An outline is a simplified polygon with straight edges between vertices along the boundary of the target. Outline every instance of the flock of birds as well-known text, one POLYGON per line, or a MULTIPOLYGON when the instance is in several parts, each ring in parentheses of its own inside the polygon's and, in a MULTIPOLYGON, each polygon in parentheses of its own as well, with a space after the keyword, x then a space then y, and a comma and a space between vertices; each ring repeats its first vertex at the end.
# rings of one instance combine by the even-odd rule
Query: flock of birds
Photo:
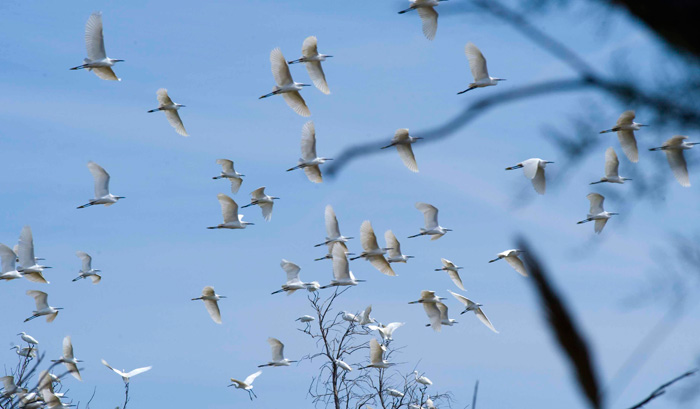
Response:
MULTIPOLYGON (((407 262, 415 256, 402 254, 399 240, 391 230, 385 232, 386 247, 380 247, 370 221, 363 222, 360 228, 361 253, 357 254, 349 252, 346 242, 354 238, 341 235, 337 218, 332 206, 328 205, 325 210, 326 239, 315 246, 327 246, 327 254, 315 260, 332 260, 333 278, 323 286, 318 281, 304 282, 300 279, 300 266, 283 258, 280 265, 287 279, 273 294, 285 292, 288 296, 301 289, 312 293, 332 287, 355 286, 365 281, 355 278, 348 261, 363 258, 381 273, 396 277, 392 264, 407 262)), ((278 47, 270 53, 271 70, 276 84, 270 93, 263 95, 260 99, 281 95, 289 107, 302 116, 310 116, 310 111, 300 92, 307 84, 294 82, 288 65, 303 63, 315 87, 325 94, 331 94, 321 63, 333 56, 319 53, 316 36, 304 39, 301 58, 287 61, 278 47)), ((32 282, 48 284, 42 272, 50 267, 39 264, 43 259, 35 257, 32 232, 30 226, 25 226, 14 249, 0 243, 1 282, 24 278, 32 282)), ((87 69, 103 80, 120 80, 111 68, 123 60, 106 57, 101 14, 95 13, 88 18, 85 37, 88 58, 71 70, 87 69)), ((11 375, 2 377, 4 397, 18 396, 20 407, 31 409, 68 407, 53 389, 56 376, 43 370, 37 391, 22 390, 11 375)), ((396 364, 384 360, 386 348, 396 330, 405 324, 400 322, 382 324, 370 316, 371 305, 357 315, 343 310, 342 319, 378 332, 381 342, 374 338, 369 341, 369 364, 359 368, 388 368, 396 364)), ((301 156, 296 165, 286 170, 303 169, 310 182, 322 183, 321 165, 333 159, 316 155, 315 124, 311 120, 302 126, 301 156)), ((652 151, 664 151, 674 175, 682 186, 690 186, 684 152, 699 143, 688 142, 686 136, 674 136, 652 151)), ((634 132, 647 125, 636 123, 634 111, 626 111, 619 118, 615 127, 600 133, 616 132, 624 155, 634 164, 640 160, 634 132)), ((420 298, 408 304, 422 304, 431 328, 439 332, 442 326, 453 326, 457 321, 448 317, 448 307, 434 291, 422 290, 420 298)), ((461 94, 479 88, 497 85, 502 79, 489 76, 485 57, 473 43, 467 43, 465 51, 474 80, 461 94)), ((113 195, 109 190, 110 175, 97 163, 90 161, 87 166, 94 180, 95 197, 78 209, 99 205, 111 206, 125 197, 113 195)), ((395 147, 405 166, 413 172, 419 172, 412 145, 423 138, 411 136, 408 129, 400 128, 384 149, 395 147)), ((410 7, 399 14, 415 10, 422 19, 424 35, 432 41, 436 33, 438 15, 434 8, 443 0, 411 0, 410 7)), ((546 190, 545 168, 554 162, 532 157, 505 170, 522 169, 537 193, 544 194, 546 190)), ((435 241, 452 230, 439 225, 437 207, 419 201, 415 206, 424 216, 424 226, 410 238, 427 236, 435 241)), ((238 205, 230 196, 218 194, 224 222, 207 229, 243 229, 255 223, 244 221, 238 205)), ((178 135, 189 136, 177 111, 185 105, 173 102, 164 88, 157 91, 158 107, 147 112, 163 111, 178 135)), ((577 223, 595 222, 594 231, 600 234, 609 218, 618 213, 606 212, 603 207, 604 197, 597 193, 589 193, 590 209, 586 218, 577 223)), ((52 323, 62 308, 49 306, 47 292, 29 289, 26 294, 34 299, 36 308, 25 322, 41 317, 52 323)), ((591 184, 607 183, 622 184, 631 179, 620 176, 618 172, 619 161, 615 150, 611 147, 605 151, 605 176, 591 184)), ((212 286, 205 286, 200 296, 191 300, 202 300, 212 320, 218 324, 222 323, 218 301, 226 297, 216 293, 212 286)), ((265 220, 270 222, 276 197, 266 194, 264 186, 252 191, 250 203, 242 207, 259 206, 265 220)), ((222 171, 212 179, 227 179, 231 184, 231 192, 236 195, 242 184, 244 175, 235 170, 233 160, 217 159, 222 171)), ((447 290, 464 308, 461 314, 472 312, 490 331, 498 332, 482 310, 482 305, 458 293, 447 290)), ((51 362, 62 363, 76 380, 82 380, 70 335, 63 339, 63 356, 51 362)), ((284 357, 284 343, 272 337, 267 340, 271 348, 271 360, 259 367, 278 367, 297 362, 284 357)), ((94 285, 101 281, 101 271, 93 268, 91 256, 82 251, 77 251, 82 264, 75 281, 90 278, 94 285)), ((519 256, 522 250, 510 249, 500 253, 490 263, 503 259, 520 275, 527 277, 527 271, 519 256)), ((442 257, 442 266, 434 270, 446 272, 458 290, 466 291, 458 270, 463 268, 442 257)), ((19 334, 27 346, 14 345, 15 352, 21 357, 36 357, 38 341, 23 331, 19 334)), ((253 397, 253 381, 263 372, 259 370, 242 380, 231 379, 231 386, 247 391, 253 397)), ((128 372, 115 369, 102 359, 105 366, 119 375, 127 385, 131 377, 150 370, 150 366, 128 372)), ((428 378, 415 371, 415 381, 426 388, 433 384, 428 378)), ((353 371, 353 366, 337 359, 334 363, 340 370, 353 371)), ((316 318, 305 314, 296 320, 309 326, 316 318)), ((403 392, 391 388, 386 391, 390 396, 401 397, 403 392)))

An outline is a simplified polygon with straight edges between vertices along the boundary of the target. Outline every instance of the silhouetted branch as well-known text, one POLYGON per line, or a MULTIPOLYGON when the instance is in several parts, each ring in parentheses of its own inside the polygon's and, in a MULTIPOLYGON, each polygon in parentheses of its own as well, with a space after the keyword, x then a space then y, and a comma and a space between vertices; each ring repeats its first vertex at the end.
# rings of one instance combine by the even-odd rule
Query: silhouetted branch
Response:
POLYGON ((698 370, 696 369, 687 372, 675 378, 668 382, 663 384, 656 389, 646 398, 642 401, 631 407, 628 409, 637 409, 642 407, 654 399, 666 393, 666 389, 673 384, 685 378, 695 374, 698 370))

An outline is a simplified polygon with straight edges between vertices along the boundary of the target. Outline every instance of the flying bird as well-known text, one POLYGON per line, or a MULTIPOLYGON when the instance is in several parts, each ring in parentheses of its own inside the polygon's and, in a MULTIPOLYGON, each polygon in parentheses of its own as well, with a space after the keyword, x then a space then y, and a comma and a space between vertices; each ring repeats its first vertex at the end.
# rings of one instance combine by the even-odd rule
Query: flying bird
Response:
POLYGON ((393 340, 392 336, 394 331, 404 325, 406 323, 397 322, 393 322, 383 326, 381 324, 377 325, 368 325, 367 328, 371 330, 375 330, 379 332, 382 339, 385 343, 387 343, 393 340))
POLYGON ((285 292, 289 295, 293 294, 295 291, 305 289, 310 292, 314 292, 320 288, 320 284, 317 282, 304 283, 299 279, 300 267, 294 263, 284 259, 282 259, 280 266, 286 273, 287 279, 286 283, 281 286, 281 289, 273 292, 270 294, 275 294, 285 292))
POLYGON ((94 162, 89 161, 87 166, 93 177, 94 181, 95 198, 90 200, 87 204, 77 207, 79 209, 95 205, 102 204, 107 207, 117 203, 118 200, 126 197, 116 196, 109 193, 109 186, 110 176, 101 166, 94 162))
MULTIPOLYGON (((346 237, 340 234, 338 221, 335 213, 333 208, 330 204, 325 207, 325 215, 326 239, 323 243, 316 244, 314 247, 318 247, 320 246, 338 242, 343 244, 354 237, 346 237)), ((346 251, 348 249, 345 247, 346 251)))
POLYGON ((507 167, 506 170, 512 170, 522 168, 525 176, 531 180, 533 187, 537 193, 544 195, 546 190, 545 171, 546 165, 554 162, 544 160, 537 158, 531 158, 511 167, 507 167))
MULTIPOLYGON (((17 257, 15 252, 7 246, 3 244, 0 244, 0 266, 1 264, 0 280, 4 280, 8 281, 21 278, 22 274, 17 270, 16 265, 16 261, 17 257)), ((42 281, 46 283, 46 280, 42 281)))
POLYGON ((233 199, 226 195, 219 193, 217 196, 221 206, 224 223, 216 226, 207 227, 207 229, 244 229, 249 225, 254 225, 254 223, 248 222, 242 220, 244 216, 238 213, 238 205, 233 199))
POLYGON ((240 381, 233 378, 229 378, 232 384, 227 386, 233 386, 238 389, 242 389, 248 392, 250 400, 254 397, 258 398, 252 390, 253 388, 253 381, 263 372, 260 370, 246 377, 244 381, 240 381))
POLYGON ((334 57, 331 55, 327 55, 318 53, 317 48, 317 38, 314 36, 309 36, 304 41, 302 47, 302 58, 288 62, 288 64, 301 63, 305 63, 307 71, 317 89, 318 89, 325 94, 330 94, 330 92, 321 64, 327 58, 334 57))
POLYGON ((333 286, 356 286, 359 282, 363 282, 366 280, 357 280, 349 269, 349 263, 345 252, 341 246, 334 246, 333 249, 332 259, 333 263, 333 278, 330 283, 320 288, 324 289, 333 286))
POLYGON ((619 161, 616 153, 613 147, 609 147, 606 151, 605 156, 605 176, 598 181, 589 183, 591 184, 606 183, 612 183, 623 184, 625 181, 633 179, 619 176, 618 170, 619 166, 619 161))
POLYGON ((445 0, 409 0, 410 4, 409 8, 399 11, 398 14, 402 14, 412 10, 416 10, 422 22, 422 29, 423 33, 427 39, 432 41, 434 39, 437 29, 438 21, 438 14, 435 10, 434 7, 438 6, 441 1, 447 1, 445 0))
POLYGON ((409 304, 422 303, 435 303, 440 302, 446 298, 442 297, 436 296, 434 291, 425 290, 421 290, 421 298, 415 301, 409 302, 409 304))
POLYGON ((26 322, 41 316, 46 316, 46 321, 50 323, 55 319, 59 311, 63 309, 62 307, 53 307, 49 306, 47 300, 48 294, 44 292, 36 290, 29 290, 25 293, 29 296, 34 298, 37 310, 33 311, 33 315, 23 321, 26 322))
POLYGON ((242 206, 242 208, 246 208, 250 206, 257 205, 261 208, 262 214, 266 221, 270 221, 274 204, 274 200, 281 199, 278 197, 270 196, 265 193, 265 185, 251 192, 251 203, 246 205, 242 206))
POLYGON ((90 278, 93 284, 99 283, 101 279, 101 275, 96 274, 102 270, 93 269, 91 265, 92 257, 86 253, 82 251, 77 251, 76 256, 82 260, 82 267, 79 272, 79 276, 73 279, 74 282, 81 279, 90 278))
POLYGON ((202 295, 199 297, 190 300, 202 300, 211 318, 216 324, 222 324, 220 310, 218 305, 218 301, 223 298, 228 298, 222 295, 216 294, 214 288, 211 286, 205 286, 202 291, 202 295))
POLYGON ((390 229, 385 232, 385 239, 387 247, 387 261, 390 263, 406 263, 410 258, 414 258, 414 256, 407 255, 403 255, 401 252, 400 244, 396 237, 390 229))
POLYGON ((389 276, 397 276, 384 256, 388 248, 380 248, 378 245, 377 240, 370 221, 364 221, 361 226, 361 243, 364 251, 359 255, 350 259, 353 260, 363 258, 367 260, 379 271, 389 276))
POLYGON ((638 150, 637 143, 635 138, 634 131, 639 130, 644 126, 649 126, 634 122, 635 116, 635 111, 629 110, 622 113, 618 119, 616 126, 611 129, 605 130, 600 132, 601 134, 611 132, 617 132, 618 138, 623 151, 629 160, 634 163, 638 162, 638 150))
POLYGON ((273 87, 273 91, 258 98, 261 99, 276 95, 282 95, 287 105, 300 115, 306 117, 310 116, 311 114, 303 98, 299 92, 304 86, 310 86, 310 84, 297 83, 292 78, 286 61, 280 49, 276 48, 271 51, 270 56, 271 68, 273 76, 277 85, 273 87))
POLYGON ((586 222, 595 221, 594 232, 599 234, 603 229, 608 220, 613 215, 617 215, 620 213, 615 213, 604 211, 603 204, 605 197, 597 193, 590 193, 586 196, 590 202, 590 209, 586 219, 576 223, 581 224, 586 222))
POLYGON ((357 316, 359 324, 364 326, 376 322, 376 320, 370 316, 372 309, 372 305, 370 305, 366 307, 364 311, 363 311, 357 316))
POLYGON ((458 271, 459 269, 463 269, 463 267, 458 266, 453 263, 445 258, 441 258, 441 261, 444 267, 440 268, 434 270, 436 271, 446 271, 456 286, 462 290, 466 291, 463 284, 458 271))
POLYGON ((219 179, 224 178, 228 179, 231 183, 231 190, 235 195, 238 191, 242 183, 242 177, 246 175, 244 175, 235 171, 233 161, 226 159, 217 159, 216 163, 222 166, 222 170, 219 176, 212 177, 212 179, 219 179))
POLYGON ((104 365, 111 370, 117 374, 121 376, 125 384, 128 384, 131 378, 139 374, 143 373, 152 369, 152 366, 138 368, 133 370, 129 372, 125 372, 125 370, 120 371, 112 367, 103 359, 101 361, 103 365, 104 365))
POLYGON ((350 256, 356 254, 354 253, 349 252, 345 243, 341 242, 331 242, 327 244, 326 244, 328 248, 328 251, 326 255, 322 257, 314 259, 314 261, 318 261, 326 259, 332 259, 332 252, 333 246, 337 245, 342 247, 346 255, 350 256))
POLYGON ((185 107, 185 105, 174 103, 170 97, 168 96, 167 89, 162 88, 157 91, 157 99, 159 103, 159 107, 146 112, 150 113, 160 111, 164 111, 169 123, 175 130, 179 134, 183 136, 189 136, 186 131, 178 112, 181 107, 185 107))
POLYGON ((516 249, 510 249, 497 254, 497 258, 489 261, 491 263, 503 259, 517 272, 526 278, 528 276, 527 272, 523 263, 518 256, 524 251, 516 249))
POLYGON ((272 360, 267 363, 268 364, 258 365, 258 367, 275 366, 290 366, 291 363, 298 362, 284 358, 284 344, 277 339, 271 337, 267 339, 267 341, 271 348, 272 360))
POLYGON ((82 381, 82 379, 77 366, 78 362, 84 362, 74 357, 73 347, 70 335, 63 338, 63 356, 56 360, 52 360, 51 362, 59 363, 63 363, 72 376, 76 378, 77 380, 82 381))
POLYGON ((301 157, 298 161, 297 165, 291 168, 287 169, 287 172, 297 169, 303 169, 310 182, 317 183, 322 183, 323 179, 319 166, 327 161, 332 160, 332 158, 318 157, 316 151, 316 147, 315 126, 312 120, 306 123, 305 123, 302 129, 301 148, 301 157))
POLYGON ((412 238, 425 235, 430 235, 432 240, 437 240, 448 232, 453 230, 451 229, 447 229, 439 226, 438 219, 438 209, 435 207, 429 204, 421 202, 416 202, 415 207, 423 213, 425 227, 420 229, 420 233, 407 237, 412 238))
POLYGON ((650 151, 656 151, 660 150, 665 151, 669 165, 675 177, 680 184, 685 187, 689 187, 690 183, 688 173, 686 160, 683 151, 690 149, 695 145, 700 144, 700 142, 685 142, 689 138, 686 136, 676 135, 666 141, 661 147, 651 148, 650 151))
POLYGON ((397 364, 391 363, 383 359, 383 355, 386 351, 386 347, 382 345, 374 338, 369 341, 370 351, 369 358, 371 363, 366 366, 359 369, 371 368, 386 369, 397 364))
POLYGON ((34 249, 33 235, 30 226, 24 226, 21 232, 17 247, 18 249, 17 255, 19 260, 20 267, 16 269, 29 280, 33 282, 44 283, 48 283, 43 276, 43 271, 52 267, 45 266, 38 264, 35 256, 34 249))
POLYGON ((445 304, 441 302, 435 303, 424 303, 423 306, 426 313, 429 319, 430 323, 425 325, 428 327, 432 327, 435 331, 439 332, 442 325, 453 326, 457 321, 449 318, 448 313, 448 308, 445 304))
POLYGON ((461 295, 448 290, 453 297, 463 304, 464 304, 465 308, 460 314, 463 314, 467 312, 472 311, 483 324, 494 332, 499 333, 494 327, 486 316, 481 309, 482 304, 476 303, 465 297, 461 295))
POLYGON ((409 135, 409 130, 406 128, 402 128, 397 130, 389 145, 383 147, 380 149, 385 149, 394 146, 396 147, 402 161, 407 168, 413 172, 419 172, 414 154, 411 145, 423 137, 413 137, 409 135))
POLYGON ((468 88, 456 94, 462 94, 473 89, 497 85, 499 81, 505 81, 505 79, 500 78, 490 77, 488 72, 486 60, 480 50, 471 42, 465 45, 465 53, 467 57, 472 75, 474 79, 474 82, 469 84, 468 88))
POLYGON ((85 34, 85 38, 87 53, 88 57, 84 59, 82 65, 71 68, 71 70, 86 69, 93 72, 100 78, 106 80, 113 80, 122 81, 116 76, 111 67, 118 62, 122 62, 125 60, 117 59, 107 58, 104 43, 102 17, 101 12, 96 12, 91 15, 86 23, 85 34))

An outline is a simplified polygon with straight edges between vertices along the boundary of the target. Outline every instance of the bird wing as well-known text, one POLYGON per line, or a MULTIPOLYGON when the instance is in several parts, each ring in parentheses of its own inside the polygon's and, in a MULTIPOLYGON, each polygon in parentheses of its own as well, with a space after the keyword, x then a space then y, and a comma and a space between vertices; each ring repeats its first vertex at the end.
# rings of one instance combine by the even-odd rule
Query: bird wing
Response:
POLYGON ((24 226, 20 234, 18 245, 18 255, 21 267, 31 267, 36 263, 34 251, 33 236, 32 231, 30 226, 24 226))
POLYGON ((438 219, 437 221, 438 213, 438 209, 431 205, 426 203, 421 202, 417 202, 415 205, 416 208, 422 212, 424 216, 425 228, 429 230, 438 227, 438 219))
POLYGON ((93 61, 105 59, 106 55, 103 36, 103 28, 101 14, 99 11, 91 15, 86 23, 85 36, 86 47, 88 58, 93 61))
POLYGON ((446 267, 455 267, 455 265, 450 261, 446 259, 442 258, 441 259, 442 264, 446 267))
POLYGON ((603 206, 604 201, 604 197, 597 193, 590 193, 586 196, 590 202, 590 208, 589 213, 593 215, 601 213, 604 211, 603 206))
POLYGON ((210 316, 215 323, 220 324, 222 323, 221 318, 220 310, 217 301, 213 300, 205 299, 204 302, 205 307, 207 310, 210 316))
POLYGON ((91 279, 93 284, 96 284, 100 282, 102 278, 101 276, 97 274, 94 274, 90 276, 91 279))
POLYGON ((16 270, 16 260, 17 256, 15 252, 7 246, 3 244, 0 244, 0 257, 1 263, 0 261, 2 271, 0 273, 4 273, 16 270))
POLYGON ((526 160, 521 163, 523 167, 523 171, 526 177, 531 180, 535 178, 539 167, 539 159, 535 158, 530 159, 526 160))
POLYGON ((240 178, 228 178, 231 184, 231 189, 232 193, 236 194, 239 190, 242 183, 242 179, 240 178))
POLYGON ((377 241, 376 236, 374 232, 370 221, 367 220, 362 223, 360 231, 361 233, 361 243, 362 247, 365 251, 369 251, 376 250, 379 248, 377 241))
POLYGON ((404 325, 405 325, 405 323, 397 322, 393 322, 389 324, 388 324, 383 328, 383 332, 388 336, 391 337, 391 336, 395 330, 404 325))
POLYGON ((291 262, 283 258, 280 264, 282 269, 286 272, 287 280, 288 284, 290 282, 300 281, 299 280, 300 267, 294 263, 291 262))
POLYGON ((105 196, 109 194, 109 184, 110 176, 101 166, 94 162, 90 161, 87 166, 93 177, 94 181, 95 198, 99 198, 105 196))
POLYGON ((47 297, 48 297, 47 293, 41 291, 35 290, 29 290, 25 293, 29 296, 33 297, 35 301, 36 307, 37 310, 41 310, 45 308, 48 308, 47 297))
POLYGON ((619 160, 615 151, 613 147, 609 147, 606 151, 605 156, 605 177, 611 178, 618 177, 619 160))
POLYGON ((238 205, 233 199, 228 196, 224 194, 218 194, 217 197, 219 201, 221 206, 224 223, 227 223, 239 220, 238 215, 238 205))
POLYGON ((280 361, 284 360, 283 352, 284 350, 284 344, 276 338, 269 337, 267 341, 271 348, 272 361, 280 361))
POLYGON ((286 92, 282 93, 283 98, 289 107, 293 109, 296 113, 303 117, 307 117, 311 115, 310 111, 303 98, 298 91, 293 91, 291 92, 286 92))
POLYGON ((517 272, 523 276, 527 277, 528 275, 525 269, 525 267, 522 261, 516 256, 506 256, 508 257, 504 257, 504 258, 509 265, 517 272))
POLYGON ((121 79, 117 77, 111 67, 95 67, 97 68, 92 68, 92 71, 101 79, 105 80, 109 80, 120 81, 121 79))
POLYGON ((435 304, 440 313, 440 319, 443 321, 449 322, 448 309, 448 308, 444 303, 440 302, 435 303, 435 304))
POLYGON ((301 152, 302 159, 307 160, 314 160, 317 156, 316 149, 315 126, 313 121, 309 121, 305 123, 302 129, 301 152))
POLYGON ((346 280, 350 278, 349 264, 344 249, 340 246, 333 246, 332 252, 333 272, 334 276, 336 280, 346 280))
POLYGON ((545 194, 546 188, 545 170, 541 167, 537 166, 535 177, 533 178, 531 182, 536 192, 540 194, 545 194))
POLYGON ((252 199, 258 200, 263 198, 266 196, 264 192, 265 188, 265 186, 263 186, 251 192, 251 195, 252 199))
POLYGON ((306 63, 306 68, 309 76, 317 89, 327 95, 331 93, 330 92, 321 63, 320 61, 312 61, 306 63))
POLYGON ((477 308, 474 312, 477 317, 481 322, 495 333, 499 333, 494 327, 491 323, 489 319, 487 317, 479 307, 477 307, 477 308))
POLYGON ((447 272, 450 277, 456 286, 461 289, 461 290, 466 291, 464 287, 461 279, 458 272, 453 270, 448 270, 447 272))
MULTIPOLYGON (((263 372, 261 370, 252 374, 245 378, 244 383, 249 386, 250 386, 255 379, 263 372)), ((232 379, 232 381, 238 382, 240 381, 236 381, 232 379)))
POLYGON ((411 144, 397 144, 396 147, 400 157, 403 163, 407 168, 413 172, 419 172, 418 167, 412 148, 411 144))
POLYGON ((7 376, 0 377, 3 383, 4 389, 4 391, 9 391, 13 390, 17 387, 16 386, 14 382, 14 376, 9 375, 7 376))
POLYGON ((424 309, 430 321, 431 328, 436 331, 440 331, 441 327, 441 316, 440 311, 437 306, 433 303, 423 303, 424 309))
POLYGON ((379 255, 375 256, 372 256, 368 259, 373 266, 382 273, 389 276, 396 276, 396 274, 393 270, 391 266, 388 262, 383 255, 379 255))
POLYGON ((160 107, 161 106, 173 105, 173 102, 169 96, 168 97, 167 89, 163 88, 162 88, 157 91, 157 99, 159 103, 160 107))
POLYGON ((630 125, 632 124, 634 119, 635 119, 635 111, 633 110, 630 110, 623 112, 620 116, 617 121, 617 126, 626 125, 630 125))
POLYGON ((287 63, 280 49, 276 48, 271 51, 270 56, 271 68, 273 76, 277 85, 281 87, 289 84, 294 83, 287 63))
POLYGON ((685 159, 683 151, 675 149, 676 150, 665 150, 668 162, 675 177, 680 184, 685 187, 689 187, 690 185, 689 177, 687 168, 687 164, 685 159))
POLYGON ((603 229, 608 219, 596 219, 595 222, 594 229, 595 233, 600 233, 603 229))
POLYGON ((400 244, 396 237, 390 229, 385 232, 385 239, 388 250, 389 257, 399 257, 403 254, 401 254, 400 244))
POLYGON ((682 144, 684 140, 688 139, 688 136, 676 135, 664 142, 664 146, 678 146, 682 144))
POLYGON ((52 314, 46 315, 46 322, 48 322, 49 323, 54 321, 58 314, 58 311, 52 314))
POLYGON ((100 362, 108 368, 113 371, 119 375, 123 377, 125 377, 128 375, 123 372, 112 367, 103 359, 100 362))
POLYGON ((363 325, 365 325, 372 322, 372 320, 370 316, 372 310, 372 306, 370 303, 359 315, 359 322, 363 325))
POLYGON ((475 82, 481 80, 489 78, 487 67, 487 62, 483 55, 477 46, 470 42, 465 47, 465 53, 468 59, 471 71, 475 82))
POLYGON ((76 364, 71 362, 64 362, 64 364, 67 369, 71 374, 71 375, 77 379, 77 380, 82 381, 82 378, 79 372, 79 370, 76 364))
POLYGON ((177 133, 183 136, 189 136, 179 115, 179 113, 175 110, 165 110, 165 115, 169 122, 171 126, 175 129, 177 133))
POLYGON ((74 357, 72 344, 70 335, 63 338, 63 356, 64 358, 72 360, 74 357))
POLYGON ((76 256, 80 258, 82 261, 82 268, 81 268, 83 272, 87 272, 87 271, 91 270, 91 256, 86 253, 82 251, 76 251, 76 256))
POLYGON ((318 55, 317 48, 317 38, 314 36, 308 36, 304 41, 302 47, 302 55, 305 57, 312 57, 318 55))
POLYGON ((273 209, 273 203, 263 203, 259 205, 261 209, 263 217, 266 221, 270 221, 273 209))
POLYGON ((383 349, 376 339, 377 338, 372 338, 369 343, 370 349, 370 360, 372 364, 379 363, 383 361, 382 357, 383 353, 383 349))
POLYGON ((151 367, 153 366, 149 366, 147 367, 137 368, 125 374, 126 377, 129 378, 148 371, 153 368, 151 367))
POLYGON ((233 161, 226 159, 218 159, 217 158, 216 163, 222 166, 222 171, 225 173, 233 173, 234 171, 234 165, 233 161))
POLYGON ((60 400, 60 399, 51 389, 45 388, 40 390, 42 398, 46 404, 48 408, 56 408, 65 407, 60 400))
POLYGON ((322 174, 318 165, 316 165, 312 166, 304 167, 304 171, 307 177, 311 182, 316 183, 322 183, 323 181, 322 174))
POLYGON ((418 14, 421 19, 422 23, 422 30, 426 38, 430 40, 434 39, 437 30, 438 20, 438 14, 433 7, 419 7, 415 10, 417 10, 418 14))
POLYGON ((638 162, 638 152, 637 143, 634 134, 633 130, 621 130, 617 132, 619 141, 623 151, 629 160, 634 163, 638 162))
POLYGON ((22 276, 31 282, 48 284, 49 282, 44 278, 42 273, 38 273, 34 272, 32 273, 23 273, 22 276))
POLYGON ((327 234, 329 238, 334 238, 340 236, 339 226, 336 215, 332 206, 330 204, 325 207, 325 225, 327 234))

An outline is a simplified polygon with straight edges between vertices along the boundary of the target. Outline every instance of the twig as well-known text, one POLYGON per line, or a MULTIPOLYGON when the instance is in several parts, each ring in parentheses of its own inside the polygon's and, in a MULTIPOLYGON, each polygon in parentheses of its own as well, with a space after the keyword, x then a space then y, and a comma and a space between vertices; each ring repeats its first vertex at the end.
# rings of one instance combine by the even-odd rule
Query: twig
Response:
POLYGON ((656 389, 646 398, 640 402, 633 406, 628 409, 637 409, 642 407, 651 401, 664 394, 665 394, 667 388, 673 384, 685 378, 695 374, 699 370, 695 369, 683 374, 675 378, 670 381, 663 384, 656 389))

